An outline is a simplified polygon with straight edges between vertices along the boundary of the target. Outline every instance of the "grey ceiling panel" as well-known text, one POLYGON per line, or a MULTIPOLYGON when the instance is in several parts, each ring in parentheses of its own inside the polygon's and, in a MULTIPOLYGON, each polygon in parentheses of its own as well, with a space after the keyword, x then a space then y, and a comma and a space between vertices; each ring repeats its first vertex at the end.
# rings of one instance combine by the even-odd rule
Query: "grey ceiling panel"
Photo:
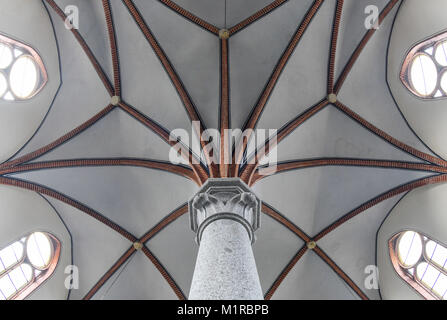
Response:
POLYGON ((198 246, 195 241, 195 236, 190 227, 189 214, 184 214, 161 231, 155 235, 155 237, 148 241, 147 246, 157 257, 166 268, 169 273, 174 279, 186 296, 188 296, 195 265, 198 250, 198 246))
POLYGON ((359 299, 352 289, 321 259, 313 252, 306 252, 294 267, 279 287, 271 299, 313 300, 314 299, 325 300, 346 300, 359 299))
POLYGON ((79 300, 83 298, 87 293, 132 244, 131 242, 110 228, 79 210, 62 202, 49 197, 45 197, 54 207, 66 225, 72 237, 72 256, 73 265, 77 267, 79 272, 79 288, 71 290, 70 299, 79 300))
MULTIPOLYGON (((117 300, 134 300, 157 299, 176 300, 177 298, 173 291, 169 286, 167 282, 161 275, 148 258, 141 251, 137 251, 126 266, 120 270, 118 275, 107 289, 108 291, 103 293, 103 299, 117 300)), ((101 297, 98 293, 95 298, 99 298, 101 297)))
MULTIPOLYGON (((95 167, 73 167, 22 172, 11 176, 47 186, 97 211, 135 236, 140 237, 191 198, 199 190, 195 183, 178 175, 148 168, 99 166, 95 167)), ((288 171, 262 179, 254 185, 253 190, 262 201, 271 206, 312 237, 360 205, 395 187, 434 174, 411 170, 339 166, 327 166, 288 171)), ((132 0, 163 49, 207 127, 216 129, 219 125, 220 75, 220 44, 217 36, 196 25, 157 0, 132 0)), ((286 47, 314 1, 310 0, 289 0, 265 16, 229 37, 230 114, 231 128, 242 128, 256 103, 286 47)), ((191 132, 191 122, 176 89, 159 59, 122 1, 110 0, 117 38, 123 100, 167 130, 183 128, 191 132)), ((278 129, 327 95, 328 64, 336 0, 323 2, 283 70, 258 122, 258 129, 278 129)), ((67 31, 61 18, 46 4, 53 22, 60 55, 62 85, 47 115, 37 133, 17 156, 22 156, 48 144, 87 121, 110 103, 110 97, 94 68, 72 33, 67 31)), ((338 95, 338 99, 375 126, 403 142, 424 152, 430 152, 406 124, 395 103, 386 83, 388 41, 399 2, 364 48, 338 95)), ((393 160, 423 162, 394 147, 339 111, 332 104, 303 123, 278 146, 278 161, 285 161, 331 157, 393 160)), ((168 161, 170 147, 149 129, 122 110, 116 108, 89 128, 32 162, 84 158, 135 158, 168 161)), ((71 292, 71 299, 81 299, 132 244, 117 232, 82 212, 58 200, 46 197, 59 213, 73 237, 73 262, 80 270, 80 288, 71 292)), ((318 246, 372 299, 381 299, 378 291, 364 288, 366 266, 375 264, 377 229, 392 207, 404 195, 397 195, 368 209, 340 226, 318 241, 318 246)), ((314 251, 308 251, 290 271, 275 293, 272 299, 359 299, 352 289, 314 251)), ((174 291, 142 251, 137 251, 105 283, 92 298, 97 299, 177 299, 174 291)), ((198 251, 187 212, 158 232, 146 244, 187 297, 198 251)), ((264 294, 304 244, 294 233, 264 213, 253 249, 264 294)), ((108 77, 113 81, 113 70, 106 23, 101 1, 55 0, 63 11, 67 5, 76 5, 80 11, 80 32, 108 77)), ((232 26, 269 4, 273 0, 174 0, 177 4, 219 28, 232 26)), ((335 64, 336 80, 365 33, 366 5, 376 5, 381 11, 389 0, 345 0, 340 26, 335 64)))
POLYGON ((92 117, 108 105, 110 98, 91 63, 71 32, 67 32, 64 23, 60 17, 55 14, 53 10, 49 8, 50 15, 53 21, 60 53, 62 80, 62 85, 50 110, 46 118, 34 137, 28 144, 18 155, 20 156, 35 150, 52 142, 61 136, 72 130, 92 117))
MULTIPOLYGON (((23 148, 33 136, 43 122, 60 87, 61 81, 58 49, 50 18, 44 5, 39 1, 30 2, 25 0, 0 1, 2 16, 0 23, 0 34, 13 41, 17 41, 20 47, 29 46, 28 52, 34 52, 42 62, 41 70, 45 70, 47 78, 41 89, 31 99, 23 100, 19 102, 0 99, 0 162, 6 161, 23 148), (24 5, 28 9, 23 11, 24 5)), ((1 85, 2 97, 9 88, 4 86, 8 74, 12 75, 12 68, 11 64, 7 69, 1 68, 1 85)), ((8 56, 7 51, 1 50, 2 67, 4 67, 4 57, 8 56)))
POLYGON ((266 293, 270 288, 276 279, 297 252, 302 246, 304 242, 288 229, 272 218, 264 214, 261 217, 261 226, 256 232, 256 241, 253 247, 254 254, 263 292, 266 293))
POLYGON ((218 37, 193 24, 159 2, 154 0, 139 0, 134 2, 151 29, 159 44, 169 58, 184 85, 203 120, 206 127, 213 128, 218 128, 220 69, 219 65, 220 61, 220 42, 218 37))
POLYGON ((229 0, 225 1, 219 0, 174 0, 175 3, 202 19, 214 25, 219 28, 229 28, 247 18, 264 7, 273 2, 273 0, 246 0, 242 1, 236 0, 229 0))
POLYGON ((431 174, 412 171, 374 168, 342 167, 319 167, 292 171, 268 177, 260 181, 254 186, 254 190, 261 199, 274 207, 307 233, 312 236, 345 214, 367 201, 393 188, 410 181, 426 176, 431 174))
POLYGON ((244 20, 255 13, 263 8, 273 2, 273 0, 246 0, 242 1, 236 0, 227 0, 226 5, 226 27, 228 28, 235 25, 244 20))
POLYGON ((302 19, 309 8, 311 7, 312 1, 307 0, 303 1, 289 1, 266 16, 233 36, 229 39, 230 86, 231 116, 231 124, 232 128, 242 128, 252 109, 256 103, 273 70, 287 46, 293 35, 301 23, 302 19))
POLYGON ((398 195, 387 200, 367 210, 343 224, 320 240, 319 239, 318 244, 335 262, 360 288, 370 299, 380 299, 379 290, 365 287, 365 281, 372 271, 366 267, 376 265, 376 235, 380 225, 393 207, 404 195, 398 195))
POLYGON ((53 188, 96 210, 137 237, 141 236, 150 229, 167 214, 191 197, 196 192, 197 188, 195 184, 185 178, 169 173, 150 169, 131 167, 88 167, 84 168, 72 168, 48 170, 42 170, 20 174, 15 176, 53 188))
MULTIPOLYGON (((173 85, 161 63, 155 54, 153 50, 127 9, 121 1, 113 1, 112 4, 113 15, 116 28, 118 51, 120 59, 120 66, 122 81, 122 97, 125 102, 130 104, 147 116, 158 122, 161 126, 170 130, 181 128, 189 129, 191 125, 184 107, 173 85)), ((149 26, 152 24, 148 21, 149 26)))
POLYGON ((189 11, 193 14, 206 21, 220 28, 224 28, 225 24, 225 1, 219 0, 173 0, 173 2, 177 4, 183 8, 189 11))
POLYGON ((287 63, 258 123, 258 128, 265 129, 278 129, 300 114, 305 110, 318 102, 327 95, 327 79, 328 61, 329 57, 328 53, 331 40, 332 21, 335 10, 335 1, 326 1, 319 9, 297 46, 294 52, 287 63))
POLYGON ((121 110, 115 109, 94 125, 49 153, 33 161, 43 161, 67 159, 92 158, 102 158, 106 157, 110 158, 123 157, 142 158, 169 161, 169 156, 170 146, 155 133, 121 110))
POLYGON ((118 279, 131 261, 133 257, 132 255, 126 262, 126 263, 122 264, 110 277, 97 291, 94 295, 93 294, 92 300, 103 300, 107 299, 106 297, 108 294, 113 288, 118 279))
POLYGON ((354 66, 343 87, 339 95, 340 101, 349 107, 354 111, 380 129, 407 144, 425 152, 430 152, 421 142, 411 130, 406 123, 392 97, 387 85, 386 79, 387 49, 394 15, 396 14, 398 8, 394 8, 369 43, 365 48, 354 66))
MULTIPOLYGON (((371 12, 365 13, 365 9, 369 6, 373 5, 377 7, 379 12, 381 12, 388 2, 388 0, 376 0, 372 2, 368 0, 345 0, 344 3, 342 15, 340 23, 338 39, 336 63, 335 69, 336 69, 335 77, 338 78, 357 46, 360 42, 367 31, 368 31, 365 26, 365 21, 370 21, 370 17, 368 17, 371 12)), ((392 19, 392 17, 388 17, 387 19, 392 19)))
MULTIPOLYGON (((76 5, 79 15, 79 32, 90 48, 97 59, 102 68, 106 73, 111 81, 113 78, 113 70, 108 31, 102 1, 76 1, 74 4, 73 0, 55 0, 55 2, 64 12, 66 8, 70 10, 70 6, 76 5)), ((69 10, 66 10, 66 14, 73 13, 69 10)))
POLYGON ((398 149, 373 133, 353 120, 331 105, 330 105, 305 122, 281 142, 277 147, 278 161, 285 161, 310 158, 329 157, 362 158, 414 161, 420 160, 398 149))

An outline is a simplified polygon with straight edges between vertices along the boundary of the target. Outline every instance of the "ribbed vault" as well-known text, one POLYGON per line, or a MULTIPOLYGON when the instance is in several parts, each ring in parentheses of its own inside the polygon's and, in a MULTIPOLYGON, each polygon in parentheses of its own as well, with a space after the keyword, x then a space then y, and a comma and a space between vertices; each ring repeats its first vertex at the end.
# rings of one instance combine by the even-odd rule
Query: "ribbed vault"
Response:
MULTIPOLYGON (((118 0, 76 1, 83 21, 79 29, 64 29, 64 7, 74 1, 62 0, 43 0, 54 28, 60 55, 62 85, 45 120, 27 144, 14 156, 0 165, 0 184, 34 191, 44 196, 61 215, 72 235, 74 263, 90 273, 82 280, 80 289, 70 293, 69 298, 187 298, 197 247, 188 226, 186 202, 209 177, 238 177, 251 186, 263 201, 263 220, 254 249, 265 298, 317 298, 378 299, 379 291, 364 290, 363 266, 375 263, 375 234, 382 220, 401 196, 412 189, 447 181, 447 162, 434 154, 413 134, 399 114, 385 81, 386 47, 400 0, 376 1, 380 7, 379 29, 349 28, 351 24, 363 25, 363 8, 369 1, 347 0, 289 0, 237 2, 225 1, 118 0), (243 150, 233 156, 233 164, 214 164, 207 155, 197 164, 198 155, 186 147, 184 153, 188 166, 169 163, 169 148, 178 142, 170 138, 170 131, 177 128, 192 130, 191 121, 199 121, 198 134, 207 128, 229 129, 277 128, 277 171, 269 177, 259 174, 262 158, 270 153, 269 140, 259 144, 256 156, 244 154, 248 141, 240 141, 243 150), (254 163, 238 165, 234 162, 253 157, 254 163), (219 37, 219 30, 228 28, 229 37, 219 37), (314 250, 305 246, 310 240, 318 242, 314 250), (141 251, 135 249, 134 242, 143 243, 141 251)), ((228 150, 219 145, 221 159, 228 150)))

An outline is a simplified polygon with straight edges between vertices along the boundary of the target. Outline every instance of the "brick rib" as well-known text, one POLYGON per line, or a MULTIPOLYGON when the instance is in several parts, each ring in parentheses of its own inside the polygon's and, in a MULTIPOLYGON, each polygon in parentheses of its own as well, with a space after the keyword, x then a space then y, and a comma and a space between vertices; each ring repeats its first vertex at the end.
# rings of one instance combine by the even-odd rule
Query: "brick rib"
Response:
MULTIPOLYGON (((195 107, 187 92, 169 60, 161 47, 158 43, 151 31, 136 7, 135 6, 132 0, 122 0, 143 34, 162 64, 173 84, 180 98, 191 121, 196 121, 201 125, 197 133, 200 137, 205 128, 195 107)), ((218 168, 212 161, 208 153, 205 151, 205 157, 212 177, 218 177, 218 168)), ((200 139, 201 145, 204 150, 206 146, 206 142, 200 139)))
MULTIPOLYGON (((401 161, 383 160, 360 159, 342 158, 319 158, 321 159, 300 160, 278 163, 273 174, 278 174, 287 171, 308 168, 326 166, 347 166, 383 168, 413 170, 440 173, 447 173, 447 168, 432 165, 423 163, 405 162, 401 161)), ((252 180, 252 185, 266 177, 256 172, 252 180)))
POLYGON ((447 167, 447 161, 443 160, 420 151, 396 139, 390 135, 376 127, 346 106, 340 102, 336 101, 335 105, 338 109, 363 126, 365 127, 373 133, 385 140, 396 147, 407 153, 425 161, 441 166, 447 167))
POLYGON ((178 218, 187 213, 188 213, 188 204, 185 204, 180 207, 172 212, 158 223, 156 226, 152 228, 141 237, 139 241, 142 243, 146 243, 148 241, 167 226, 178 218))
POLYGON ((229 29, 230 35, 232 35, 238 32, 244 28, 260 19, 284 3, 288 1, 289 0, 276 0, 271 3, 258 11, 249 17, 245 19, 229 29))
POLYGON ((197 179, 192 170, 186 167, 165 162, 145 159, 119 158, 111 158, 109 159, 79 159, 61 160, 40 162, 32 163, 4 169, 5 170, 0 170, 0 175, 11 174, 22 172, 44 169, 51 169, 73 167, 106 166, 131 166, 156 169, 179 175, 194 181, 200 185, 200 181, 197 179))
POLYGON ((132 245, 112 266, 99 280, 89 291, 83 298, 83 300, 90 300, 97 292, 123 264, 127 262, 131 256, 135 253, 135 249, 132 245))
MULTIPOLYGON (((111 96, 113 95, 113 88, 109 80, 96 58, 81 35, 75 28, 71 28, 71 31, 77 40, 88 57, 97 73, 104 85, 106 89, 111 96)), ((65 23, 67 17, 58 5, 52 0, 46 0, 47 2, 55 12, 58 16, 59 15, 64 22, 65 23)))
POLYGON ((190 12, 181 7, 172 1, 168 0, 158 0, 162 3, 171 9, 190 21, 195 24, 216 35, 220 34, 219 33, 219 29, 215 26, 196 16, 190 12))
MULTIPOLYGON (((276 85, 283 70, 292 54, 308 27, 313 18, 322 4, 324 0, 315 0, 312 6, 306 14, 297 30, 288 45, 275 68, 267 84, 246 123, 245 129, 253 129, 258 121, 271 94, 276 85)), ((247 145, 247 140, 242 141, 243 146, 235 157, 233 164, 233 168, 232 172, 235 177, 237 174, 242 157, 247 145)))
POLYGON ((94 210, 73 199, 68 197, 61 193, 44 186, 34 183, 18 179, 0 176, 0 184, 7 185, 29 190, 43 194, 51 197, 55 199, 63 202, 83 212, 114 230, 133 243, 137 238, 120 226, 94 210))
POLYGON ((361 213, 383 201, 405 192, 424 186, 432 184, 435 184, 447 181, 447 174, 443 174, 439 175, 436 175, 429 177, 416 180, 397 187, 390 190, 364 203, 355 209, 351 211, 318 233, 315 237, 315 241, 319 240, 337 228, 344 223, 348 221, 361 213))
POLYGON ((336 53, 338 40, 339 30, 342 13, 344 2, 344 0, 337 0, 336 10, 335 12, 333 26, 331 43, 329 63, 328 78, 328 93, 333 93, 334 83, 335 67, 336 53))
POLYGON ((180 301, 181 300, 186 300, 186 298, 182 291, 174 280, 169 274, 162 264, 159 261, 153 254, 146 246, 143 246, 142 250, 143 252, 154 265, 156 268, 167 282, 174 292, 180 301))
MULTIPOLYGON (((371 38, 377 30, 375 29, 369 29, 366 33, 357 47, 353 53, 350 59, 346 65, 335 86, 334 91, 337 95, 346 79, 360 55, 363 50, 371 38)), ((399 0, 390 0, 379 16, 379 26, 386 17, 392 10, 399 0)))
MULTIPOLYGON (((120 102, 119 107, 124 111, 136 119, 151 130, 156 134, 169 145, 173 146, 177 144, 177 141, 170 140, 170 133, 168 132, 153 120, 143 114, 131 106, 123 102, 120 102)), ((186 149, 182 149, 182 154, 188 161, 190 165, 196 176, 201 183, 205 182, 208 178, 208 174, 200 164, 195 164, 200 162, 199 159, 195 158, 191 151, 186 149)))
POLYGON ((112 15, 112 11, 110 5, 110 0, 102 0, 107 27, 111 52, 113 68, 114 78, 114 95, 121 96, 121 88, 120 71, 118 54, 116 36, 115 28, 112 15))
MULTIPOLYGON (((262 203, 262 207, 261 209, 263 213, 269 216, 290 230, 302 240, 306 243, 310 241, 311 239, 307 234, 285 217, 272 207, 266 203, 262 203)), ((307 246, 305 244, 297 253, 279 275, 265 295, 265 300, 270 300, 272 296, 286 277, 296 264, 301 258, 307 250, 307 246)))
POLYGON ((303 123, 309 119, 314 115, 323 109, 328 105, 328 100, 322 100, 322 101, 313 106, 309 108, 301 114, 291 121, 278 131, 276 138, 276 143, 272 142, 270 138, 260 149, 256 151, 255 160, 245 166, 241 173, 240 178, 245 182, 250 185, 252 184, 252 180, 254 176, 260 160, 263 156, 268 155, 271 146, 273 148, 281 142, 285 138, 295 130, 303 123))
POLYGON ((297 253, 283 270, 279 275, 273 284, 270 288, 265 295, 265 300, 270 300, 273 295, 284 280, 296 264, 302 257, 306 252, 308 250, 306 245, 304 245, 297 253))
POLYGON ((78 135, 93 125, 112 111, 115 107, 109 104, 108 106, 95 115, 91 118, 82 124, 66 134, 57 139, 49 144, 30 153, 16 159, 4 163, 0 165, 0 170, 13 167, 23 163, 31 161, 47 153, 61 145, 67 141, 78 135))
POLYGON ((285 217, 272 207, 269 205, 263 202, 262 205, 262 211, 265 215, 266 214, 284 226, 290 230, 302 240, 306 242, 310 241, 311 239, 308 235, 293 223, 285 217))
POLYGON ((318 256, 326 262, 329 266, 357 295, 363 300, 369 300, 369 299, 366 295, 355 283, 335 262, 331 259, 329 257, 320 247, 316 246, 313 250, 318 256))
POLYGON ((230 106, 229 105, 229 67, 228 58, 229 60, 228 51, 228 39, 221 39, 221 75, 220 110, 220 162, 219 167, 220 173, 220 177, 224 178, 228 176, 229 160, 229 147, 226 142, 225 131, 229 129, 230 106))

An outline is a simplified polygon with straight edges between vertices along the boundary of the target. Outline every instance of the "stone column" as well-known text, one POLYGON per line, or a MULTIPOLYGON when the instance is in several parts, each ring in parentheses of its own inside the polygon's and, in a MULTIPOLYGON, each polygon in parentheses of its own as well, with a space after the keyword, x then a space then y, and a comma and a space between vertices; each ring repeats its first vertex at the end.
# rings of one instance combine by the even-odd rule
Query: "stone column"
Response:
POLYGON ((251 245, 255 242, 254 232, 259 226, 261 202, 239 178, 230 179, 209 179, 195 197, 190 201, 189 206, 192 230, 196 233, 196 240, 199 245, 199 250, 189 296, 190 300, 262 300, 263 296, 251 245))

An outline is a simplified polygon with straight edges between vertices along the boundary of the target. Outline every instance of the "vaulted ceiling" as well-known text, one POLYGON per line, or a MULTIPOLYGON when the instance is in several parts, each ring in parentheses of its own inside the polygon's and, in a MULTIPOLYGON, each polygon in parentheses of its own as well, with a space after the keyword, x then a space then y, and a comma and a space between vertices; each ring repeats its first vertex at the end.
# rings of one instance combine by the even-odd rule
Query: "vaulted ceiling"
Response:
MULTIPOLYGON (((31 216, 35 207, 48 206, 49 216, 41 228, 57 228, 65 257, 53 276, 28 298, 111 299, 187 299, 198 248, 190 228, 186 203, 208 178, 237 176, 250 185, 263 202, 261 225, 253 248, 265 299, 381 299, 380 290, 365 288, 365 267, 376 264, 376 236, 380 225, 403 196, 415 188, 446 181, 445 145, 432 142, 438 131, 413 124, 418 118, 398 109, 414 102, 392 86, 401 86, 397 76, 387 75, 389 47, 398 46, 410 18, 421 28, 414 12, 430 11, 415 0, 373 0, 380 13, 380 28, 365 29, 367 0, 92 0, 1 1, 0 33, 26 43, 39 52, 49 76, 47 85, 34 99, 19 103, 0 101, 0 193, 2 217, 9 217, 16 203, 31 216), (187 166, 169 163, 170 131, 181 128, 194 133, 191 121, 200 121, 200 129, 278 129, 277 168, 273 175, 260 175, 261 159, 271 151, 258 141, 259 153, 253 165, 213 165, 206 156, 199 165, 191 161, 198 156, 186 149, 187 166), (79 267, 79 289, 66 290, 61 280, 68 261, 79 267), (79 10, 79 30, 65 28, 65 7, 75 5, 79 10), (219 36, 220 29, 228 29, 229 38, 219 36), (312 240, 318 242, 314 250, 305 245, 312 240), (134 242, 145 243, 141 251, 133 246, 134 242)), ((402 55, 394 59, 400 62, 415 43, 423 38, 402 40, 402 55)), ((14 230, 27 216, 10 219, 0 227, 14 230)), ((12 232, 0 238, 0 246, 14 240, 12 232)), ((446 29, 445 19, 432 28, 446 29)), ((234 160, 247 156, 239 152, 234 160)), ((432 30, 421 35, 432 36, 432 30)))

